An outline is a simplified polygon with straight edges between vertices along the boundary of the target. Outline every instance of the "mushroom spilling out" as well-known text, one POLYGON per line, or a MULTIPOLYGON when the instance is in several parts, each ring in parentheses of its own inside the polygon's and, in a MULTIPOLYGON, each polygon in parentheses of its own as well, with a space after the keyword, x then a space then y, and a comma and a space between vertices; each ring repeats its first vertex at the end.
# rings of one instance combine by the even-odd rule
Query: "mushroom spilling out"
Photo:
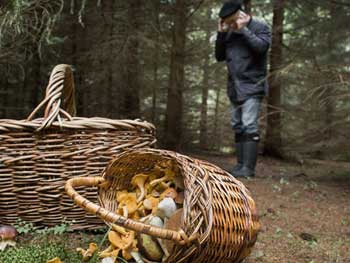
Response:
POLYGON ((62 263, 61 259, 58 257, 56 257, 50 260, 46 261, 46 263, 62 263))
POLYGON ((8 246, 12 246, 13 248, 16 244, 16 242, 15 240, 18 233, 16 229, 12 226, 6 225, 1 225, 0 228, 0 251, 2 251, 8 246))
MULTIPOLYGON (((181 226, 181 221, 182 209, 184 201, 184 184, 181 172, 175 162, 169 160, 156 163, 152 170, 134 175, 131 180, 130 185, 130 189, 126 189, 118 191, 116 196, 117 206, 116 213, 130 219, 142 222, 151 226, 163 228, 168 220, 174 221, 174 215, 177 225, 171 224, 171 229, 177 231, 181 226)), ((161 262, 165 261, 173 247, 172 241, 166 241, 141 233, 138 233, 124 228, 113 223, 108 234, 108 239, 110 243, 109 247, 99 253, 99 257, 103 259, 102 262, 118 262, 116 258, 121 257, 126 261, 131 260, 137 263, 152 262, 161 262)))
POLYGON ((89 261, 93 255, 97 250, 97 244, 94 243, 90 243, 88 249, 78 248, 75 250, 78 252, 82 255, 82 261, 85 262, 89 261))

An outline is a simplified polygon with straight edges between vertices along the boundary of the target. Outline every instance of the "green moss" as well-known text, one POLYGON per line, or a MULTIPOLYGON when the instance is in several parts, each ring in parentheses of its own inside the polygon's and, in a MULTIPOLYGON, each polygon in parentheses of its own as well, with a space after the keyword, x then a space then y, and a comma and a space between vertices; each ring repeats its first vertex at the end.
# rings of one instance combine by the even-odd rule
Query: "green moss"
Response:
MULTIPOLYGON (((9 248, 0 254, 0 263, 44 263, 48 260, 58 257, 65 263, 81 263, 81 256, 74 251, 67 249, 64 244, 56 243, 47 243, 49 244, 31 245, 23 247, 13 248, 9 248)), ((93 257, 89 262, 94 263, 98 262, 97 257, 93 257)))

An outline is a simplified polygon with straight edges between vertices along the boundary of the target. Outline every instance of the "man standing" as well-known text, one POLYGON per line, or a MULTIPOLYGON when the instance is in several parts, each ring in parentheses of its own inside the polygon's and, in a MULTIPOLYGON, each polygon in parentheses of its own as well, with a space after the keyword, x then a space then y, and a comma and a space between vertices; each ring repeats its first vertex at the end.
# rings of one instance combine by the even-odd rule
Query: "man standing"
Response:
POLYGON ((215 48, 215 56, 218 61, 226 61, 228 72, 228 80, 227 93, 232 105, 232 127, 235 133, 237 164, 230 173, 237 177, 247 177, 254 176, 258 150, 259 135, 258 118, 262 99, 268 93, 267 74, 267 56, 271 41, 271 33, 267 24, 252 17, 242 11, 242 1, 238 0, 235 0, 224 3, 219 13, 218 33, 215 48))

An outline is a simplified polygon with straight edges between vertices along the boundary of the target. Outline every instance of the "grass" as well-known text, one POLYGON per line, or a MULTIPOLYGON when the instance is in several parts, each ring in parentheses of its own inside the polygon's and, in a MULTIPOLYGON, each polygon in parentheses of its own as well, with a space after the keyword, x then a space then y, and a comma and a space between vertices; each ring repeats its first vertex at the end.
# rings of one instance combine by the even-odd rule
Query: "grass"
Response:
MULTIPOLYGON (((0 253, 0 263, 46 263, 47 261, 57 257, 64 263, 82 263, 82 256, 76 251, 76 248, 81 247, 86 249, 91 242, 95 242, 101 247, 104 243, 104 237, 107 230, 105 227, 92 232, 69 232, 69 224, 65 223, 51 228, 43 228, 39 229, 32 224, 21 220, 19 220, 15 226, 20 234, 17 243, 17 247, 10 247, 0 253)), ((100 262, 96 253, 88 262, 91 263, 95 263, 100 262)))
MULTIPOLYGON (((73 263, 81 263, 81 257, 75 252, 68 248, 65 244, 61 243, 41 243, 43 244, 29 245, 23 246, 16 248, 10 248, 6 250, 0 254, 0 262, 5 263, 38 263, 45 262, 58 256, 62 261, 73 263)), ((98 262, 97 261, 89 261, 92 262, 98 262)))

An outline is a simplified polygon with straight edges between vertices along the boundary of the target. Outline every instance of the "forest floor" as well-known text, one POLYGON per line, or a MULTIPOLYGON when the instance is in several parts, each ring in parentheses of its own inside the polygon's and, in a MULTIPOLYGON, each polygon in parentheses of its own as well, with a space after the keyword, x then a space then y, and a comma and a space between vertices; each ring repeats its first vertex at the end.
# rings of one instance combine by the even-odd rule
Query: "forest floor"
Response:
MULTIPOLYGON (((350 163, 329 162, 321 161, 307 161, 303 165, 279 161, 263 157, 259 157, 257 168, 257 176, 252 179, 245 179, 241 180, 249 189, 257 205, 262 227, 256 244, 252 253, 245 263, 261 262, 274 263, 350 263, 350 163)), ((27 258, 23 261, 13 259, 9 256, 0 257, 0 262, 23 263, 38 263, 38 256, 32 260, 28 260, 28 253, 32 255, 47 253, 41 257, 46 258, 61 255, 62 261, 68 263, 82 262, 74 252, 77 247, 87 247, 91 241, 101 245, 107 230, 103 229, 98 232, 67 232, 59 227, 55 230, 63 230, 61 235, 47 231, 45 239, 40 235, 29 233, 21 236, 17 245, 24 249, 12 252, 15 257, 27 258), (55 250, 47 249, 48 243, 54 243, 55 250), (32 248, 32 244, 40 246, 32 248)), ((228 156, 189 154, 200 159, 207 160, 225 169, 231 168, 234 164, 234 157, 228 156)), ((88 262, 100 262, 97 258, 88 262)))
MULTIPOLYGON (((302 165, 274 160, 268 158, 260 157, 257 167, 257 176, 253 179, 245 179, 241 180, 249 189, 256 202, 262 226, 257 242, 251 255, 246 261, 246 263, 260 262, 275 263, 350 263, 350 163, 346 163, 319 161, 308 161, 302 165)), ((201 155, 195 155, 200 159, 205 159, 225 169, 234 166, 234 159, 230 157, 201 155)))

